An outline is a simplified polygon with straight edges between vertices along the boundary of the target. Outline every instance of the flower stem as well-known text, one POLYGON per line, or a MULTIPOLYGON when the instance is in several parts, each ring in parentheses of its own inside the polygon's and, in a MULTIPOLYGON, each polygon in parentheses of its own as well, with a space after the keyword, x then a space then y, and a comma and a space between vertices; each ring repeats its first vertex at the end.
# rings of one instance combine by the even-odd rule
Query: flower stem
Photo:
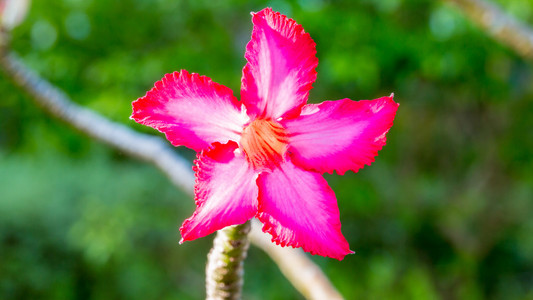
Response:
POLYGON ((218 231, 213 243, 213 247, 208 255, 208 260, 206 270, 206 287, 208 300, 234 300, 241 299, 241 293, 243 282, 243 261, 246 257, 249 244, 248 235, 251 226, 249 220, 241 225, 236 225, 230 226, 218 231))

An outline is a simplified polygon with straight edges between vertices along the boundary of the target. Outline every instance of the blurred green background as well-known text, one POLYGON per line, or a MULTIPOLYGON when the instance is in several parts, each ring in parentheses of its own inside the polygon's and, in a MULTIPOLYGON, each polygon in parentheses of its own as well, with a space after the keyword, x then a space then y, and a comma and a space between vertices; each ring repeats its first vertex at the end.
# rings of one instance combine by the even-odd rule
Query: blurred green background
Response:
MULTIPOLYGON (((68 93, 77 102, 145 133, 158 134, 129 120, 132 100, 141 96, 166 73, 181 69, 210 76, 213 80, 232 88, 238 96, 244 50, 252 29, 249 12, 269 6, 297 20, 316 41, 319 61, 318 78, 310 95, 311 102, 344 98, 371 99, 395 93, 400 108, 386 145, 373 165, 353 174, 326 176, 338 197, 344 233, 355 253, 342 261, 312 256, 347 299, 533 299, 533 67, 465 19, 458 9, 436 0, 276 0, 272 1, 80 0, 35 0, 26 21, 13 31, 13 48, 27 64, 68 93)), ((204 297, 204 267, 212 236, 180 245, 178 227, 194 211, 194 203, 151 166, 129 158, 86 137, 45 114, 0 71, 0 299, 200 299, 204 297)), ((303 299, 264 252, 251 246, 246 264, 244 299, 303 299)), ((533 0, 501 0, 497 2, 516 17, 533 25, 533 0)), ((175 150, 192 160, 195 153, 181 147, 175 150)))

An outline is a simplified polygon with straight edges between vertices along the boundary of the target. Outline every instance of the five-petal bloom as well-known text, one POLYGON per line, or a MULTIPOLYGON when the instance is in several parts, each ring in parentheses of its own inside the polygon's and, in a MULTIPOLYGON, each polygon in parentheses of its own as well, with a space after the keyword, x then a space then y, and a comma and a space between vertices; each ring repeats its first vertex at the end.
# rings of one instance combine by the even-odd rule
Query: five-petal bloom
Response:
POLYGON ((369 165, 386 141, 386 134, 392 125, 398 106, 390 96, 370 101, 354 101, 347 99, 306 105, 308 94, 316 77, 317 58, 314 42, 298 23, 268 8, 253 14, 253 28, 252 37, 246 48, 247 63, 243 71, 240 103, 229 88, 215 83, 207 77, 185 71, 168 74, 143 97, 133 103, 133 120, 161 131, 174 146, 183 145, 199 152, 194 169, 196 177, 195 195, 197 208, 192 217, 186 220, 180 229, 183 241, 199 238, 230 225, 241 224, 255 216, 264 224, 263 231, 271 233, 273 242, 282 246, 300 247, 310 253, 340 259, 351 252, 348 243, 342 234, 336 197, 321 174, 325 172, 331 173, 335 170, 342 175, 348 170, 356 172, 365 165, 369 165))

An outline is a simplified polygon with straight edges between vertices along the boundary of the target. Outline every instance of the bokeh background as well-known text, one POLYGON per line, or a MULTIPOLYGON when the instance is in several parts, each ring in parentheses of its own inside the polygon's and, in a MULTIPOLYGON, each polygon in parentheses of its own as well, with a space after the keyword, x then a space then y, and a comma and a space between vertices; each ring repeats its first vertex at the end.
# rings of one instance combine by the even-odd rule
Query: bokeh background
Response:
MULTIPOLYGON (((310 95, 311 102, 344 98, 373 99, 394 92, 400 107, 386 145, 373 165, 353 174, 326 176, 338 197, 344 233, 355 253, 342 261, 312 256, 347 299, 533 299, 533 67, 472 24, 457 8, 436 0, 275 0, 271 1, 151 0, 34 0, 26 21, 13 31, 13 48, 29 66, 68 93, 78 103, 143 132, 158 134, 129 120, 131 101, 141 96, 166 73, 182 69, 210 76, 215 81, 239 91, 244 49, 252 30, 249 13, 269 6, 297 20, 316 41, 319 61, 318 78, 310 95)), ((204 297, 204 267, 212 236, 180 245, 178 227, 194 211, 194 201, 179 190, 152 166, 129 158, 89 138, 47 115, 0 72, 0 299, 200 299, 204 297)), ((244 299, 303 299, 264 252, 251 246, 245 265, 244 299)), ((501 0, 496 2, 517 18, 533 25, 533 0, 501 0)), ((192 160, 195 153, 180 147, 177 151, 192 160)))

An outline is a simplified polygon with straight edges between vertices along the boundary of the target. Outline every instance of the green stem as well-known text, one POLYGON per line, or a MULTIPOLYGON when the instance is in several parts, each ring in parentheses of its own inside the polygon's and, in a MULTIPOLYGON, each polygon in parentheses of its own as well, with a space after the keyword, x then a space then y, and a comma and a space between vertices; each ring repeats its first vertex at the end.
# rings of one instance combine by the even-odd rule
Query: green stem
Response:
POLYGON ((243 282, 243 262, 247 254, 247 250, 249 245, 248 236, 251 226, 250 220, 241 225, 236 225, 230 226, 218 231, 213 243, 213 247, 208 255, 208 261, 206 269, 206 287, 208 300, 236 300, 241 299, 241 293, 243 282))

